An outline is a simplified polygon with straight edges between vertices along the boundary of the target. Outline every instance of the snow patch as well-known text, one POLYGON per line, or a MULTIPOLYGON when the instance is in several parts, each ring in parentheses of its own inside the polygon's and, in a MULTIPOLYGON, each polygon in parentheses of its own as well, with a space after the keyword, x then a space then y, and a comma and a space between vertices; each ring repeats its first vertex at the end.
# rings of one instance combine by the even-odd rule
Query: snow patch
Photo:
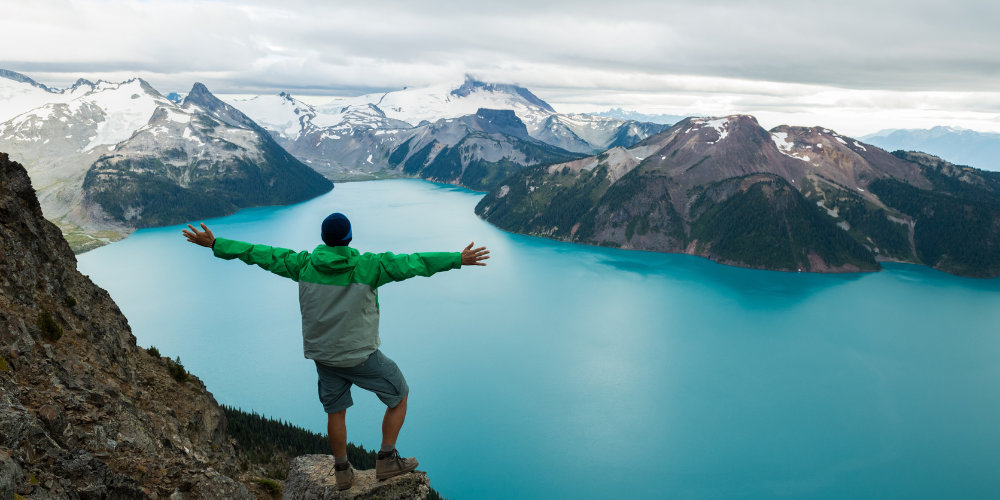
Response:
POLYGON ((729 135, 728 126, 730 122, 730 118, 717 118, 719 119, 705 120, 692 120, 692 124, 696 124, 698 126, 689 128, 688 131, 695 129, 699 129, 706 126, 714 129, 719 136, 715 141, 709 142, 709 144, 715 144, 725 139, 729 135))
POLYGON ((504 185, 499 188, 499 190, 497 196, 497 198, 502 198, 506 196, 509 193, 510 189, 508 185, 504 185))
POLYGON ((793 151, 794 143, 788 141, 788 134, 784 132, 776 132, 771 134, 772 139, 780 152, 785 155, 793 158, 808 162, 810 161, 810 157, 807 155, 798 155, 793 151))

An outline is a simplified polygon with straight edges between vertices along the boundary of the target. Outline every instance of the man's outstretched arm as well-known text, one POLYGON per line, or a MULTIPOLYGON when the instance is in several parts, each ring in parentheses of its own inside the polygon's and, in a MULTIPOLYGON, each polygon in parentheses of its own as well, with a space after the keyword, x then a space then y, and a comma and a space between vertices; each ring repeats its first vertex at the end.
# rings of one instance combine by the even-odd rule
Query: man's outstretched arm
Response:
POLYGON ((489 258, 489 252, 485 247, 473 248, 474 243, 470 243, 462 252, 449 252, 445 253, 429 252, 396 255, 389 252, 378 254, 379 264, 377 276, 373 285, 377 287, 393 281, 400 281, 417 276, 430 276, 438 272, 459 268, 464 265, 486 266, 485 260, 489 258))
POLYGON ((201 227, 204 231, 199 231, 189 224, 190 231, 181 230, 185 237, 191 242, 206 247, 212 248, 215 256, 228 260, 238 258, 249 265, 256 265, 271 272, 297 281, 300 273, 309 257, 309 252, 298 252, 288 249, 263 245, 258 245, 222 238, 217 239, 206 225, 202 222, 201 227))

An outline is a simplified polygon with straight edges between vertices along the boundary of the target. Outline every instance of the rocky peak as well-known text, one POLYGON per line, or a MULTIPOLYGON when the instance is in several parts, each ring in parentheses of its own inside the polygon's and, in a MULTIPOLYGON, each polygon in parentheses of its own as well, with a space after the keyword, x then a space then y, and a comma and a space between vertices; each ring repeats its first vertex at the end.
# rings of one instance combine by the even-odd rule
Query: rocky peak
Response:
POLYGON ((0 69, 0 78, 4 78, 15 81, 28 84, 46 91, 52 92, 53 90, 46 86, 35 81, 29 77, 20 73, 13 71, 4 69, 0 69))
POLYGON ((227 436, 225 416, 203 384, 173 362, 139 349, 125 318, 107 293, 77 271, 75 257, 57 227, 45 220, 25 169, 0 152, 0 416, 0 497, 9 498, 13 493, 32 498, 162 498, 176 494, 198 498, 252 498, 246 487, 234 480, 239 456, 227 436))
POLYGON ((267 135, 257 124, 243 113, 232 106, 222 101, 212 94, 204 84, 197 81, 183 101, 183 107, 187 108, 193 105, 198 107, 215 117, 230 125, 249 129, 258 130, 267 135))
POLYGON ((497 133, 514 136, 523 139, 529 139, 529 137, 526 126, 517 116, 513 110, 501 110, 495 109, 479 108, 474 116, 476 125, 484 132, 490 134, 497 133))
POLYGON ((93 88, 95 84, 89 80, 82 78, 80 78, 69 88, 74 89, 85 86, 93 88))

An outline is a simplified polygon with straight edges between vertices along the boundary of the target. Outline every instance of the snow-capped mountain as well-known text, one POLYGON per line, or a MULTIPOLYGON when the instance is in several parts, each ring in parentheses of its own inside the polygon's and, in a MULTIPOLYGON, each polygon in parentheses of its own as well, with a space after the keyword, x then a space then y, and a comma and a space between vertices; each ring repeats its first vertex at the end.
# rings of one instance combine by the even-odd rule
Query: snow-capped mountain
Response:
MULTIPOLYGON (((311 106, 284 93, 229 101, 264 127, 288 150, 317 170, 334 179, 362 176, 393 168, 388 162, 389 153, 412 136, 408 131, 441 120, 475 116, 480 109, 511 110, 525 127, 530 137, 566 151, 589 154, 616 146, 629 146, 664 129, 661 125, 578 114, 563 115, 525 88, 509 84, 488 83, 468 78, 459 84, 445 84, 346 98, 337 98, 321 106, 311 106)), ((450 139, 442 137, 438 142, 445 143, 450 139)))
POLYGON ((415 126, 425 121, 429 122, 444 118, 456 118, 460 116, 472 115, 482 108, 512 110, 530 129, 532 124, 540 122, 556 111, 551 106, 524 88, 514 85, 483 82, 468 76, 460 85, 442 84, 419 88, 405 88, 401 90, 374 94, 369 94, 351 98, 339 98, 322 107, 321 111, 343 107, 348 105, 373 104, 383 110, 387 117, 403 121, 415 126))
POLYGON ((166 98, 140 78, 118 83, 78 81, 72 88, 56 91, 24 79, 0 78, 0 88, 20 98, 22 108, 48 95, 50 101, 20 112, 0 124, 0 149, 27 167, 47 218, 59 224, 75 249, 85 249, 128 234, 132 229, 231 213, 239 207, 300 201, 330 189, 332 184, 279 147, 269 135, 241 112, 215 98, 203 85, 197 83, 181 104, 166 98))
POLYGON ((394 132, 413 128, 409 123, 387 117, 380 108, 372 104, 351 104, 340 107, 326 106, 318 108, 297 100, 285 92, 275 95, 229 100, 231 104, 245 112, 268 131, 284 148, 316 170, 333 179, 349 179, 369 176, 372 172, 387 169, 385 159, 390 148, 395 145, 394 132))
POLYGON ((84 93, 90 89, 84 89, 80 82, 69 89, 59 90, 50 88, 33 80, 25 75, 8 70, 0 69, 0 123, 20 114, 48 103, 66 102, 84 93))

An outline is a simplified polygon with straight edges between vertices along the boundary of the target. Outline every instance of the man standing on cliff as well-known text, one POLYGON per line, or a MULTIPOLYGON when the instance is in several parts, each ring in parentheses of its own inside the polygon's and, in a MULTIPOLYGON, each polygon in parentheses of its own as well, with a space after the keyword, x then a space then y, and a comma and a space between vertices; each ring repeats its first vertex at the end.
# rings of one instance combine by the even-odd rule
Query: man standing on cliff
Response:
POLYGON ((297 252, 287 249, 218 238, 202 223, 200 232, 192 226, 182 232, 190 242, 213 249, 214 255, 227 260, 236 258, 298 282, 305 357, 315 361, 319 377, 319 397, 328 416, 329 441, 335 458, 336 481, 339 489, 348 489, 354 481, 354 471, 347 459, 346 411, 353 403, 350 391, 352 384, 375 393, 387 407, 382 425, 382 443, 376 464, 376 479, 382 480, 414 470, 419 465, 415 458, 402 458, 394 447, 406 413, 408 386, 397 365, 380 351, 378 289, 384 284, 471 265, 484 266, 490 252, 484 247, 474 248, 471 242, 462 252, 420 253, 396 255, 389 253, 362 253, 348 246, 352 239, 351 223, 343 214, 333 213, 321 225, 322 244, 311 251, 297 252))

